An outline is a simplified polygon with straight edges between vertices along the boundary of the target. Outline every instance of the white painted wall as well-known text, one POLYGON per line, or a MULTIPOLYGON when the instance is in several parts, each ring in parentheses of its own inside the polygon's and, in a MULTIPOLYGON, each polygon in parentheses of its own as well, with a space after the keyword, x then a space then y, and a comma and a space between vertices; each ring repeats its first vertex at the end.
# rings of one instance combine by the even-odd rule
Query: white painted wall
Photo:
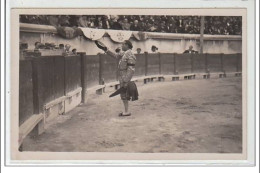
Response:
MULTIPOLYGON (((65 39, 61 37, 56 34, 46 33, 37 33, 20 31, 20 42, 25 42, 29 44, 29 49, 34 49, 34 44, 37 40, 43 43, 67 44, 71 44, 71 49, 76 48, 78 52, 86 52, 87 55, 95 55, 100 52, 103 52, 97 48, 93 41, 82 36, 77 37, 73 39, 65 39)), ((199 40, 194 38, 188 39, 170 39, 154 38, 150 38, 144 41, 139 41, 133 37, 129 40, 131 40, 133 44, 133 50, 135 53, 137 48, 142 48, 142 53, 145 51, 151 53, 151 46, 154 45, 159 48, 158 52, 165 53, 184 53, 182 52, 187 49, 191 44, 195 50, 199 51, 199 40)), ((242 53, 242 40, 230 40, 226 39, 220 40, 210 40, 206 39, 208 40, 204 40, 204 53, 223 53, 227 54, 232 53, 242 53)), ((110 49, 114 50, 122 44, 117 43, 112 40, 108 36, 100 39, 103 43, 107 45, 110 49)))

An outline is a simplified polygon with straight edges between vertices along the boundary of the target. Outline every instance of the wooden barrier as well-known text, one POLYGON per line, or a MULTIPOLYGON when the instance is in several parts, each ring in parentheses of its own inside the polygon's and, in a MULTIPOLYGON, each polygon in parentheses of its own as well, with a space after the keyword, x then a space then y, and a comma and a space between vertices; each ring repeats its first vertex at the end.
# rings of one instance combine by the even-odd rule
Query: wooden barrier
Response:
POLYGON ((101 54, 100 57, 101 57, 100 62, 100 82, 101 86, 102 84, 111 82, 116 81, 117 75, 117 69, 118 63, 116 59, 110 56, 105 54, 101 54))
POLYGON ((146 71, 146 55, 144 54, 136 54, 135 57, 136 55, 136 59, 135 72, 135 76, 144 76, 146 71))
POLYGON ((33 93, 33 84, 32 70, 33 72, 32 66, 32 62, 31 60, 28 60, 24 61, 20 61, 19 74, 19 125, 20 125, 25 122, 28 118, 34 114, 34 110, 33 93))
POLYGON ((83 53, 77 53, 80 55, 81 61, 80 59, 81 63, 81 84, 82 90, 81 95, 82 101, 80 102, 85 103, 86 103, 86 99, 87 85, 87 76, 86 78, 87 74, 86 61, 86 53, 82 52, 83 53))
POLYGON ((160 54, 161 66, 161 72, 160 74, 168 75, 169 74, 174 74, 174 58, 173 54, 168 53, 166 54, 160 54))
POLYGON ((160 58, 159 53, 156 53, 152 54, 148 54, 147 59, 147 75, 155 75, 160 74, 160 58))
POLYGON ((207 68, 208 68, 210 72, 222 72, 222 65, 221 60, 222 54, 207 54, 207 68))
POLYGON ((79 56, 67 56, 69 57, 65 57, 65 95, 70 92, 75 90, 80 87, 81 87, 81 57, 79 56))
POLYGON ((193 68, 192 72, 195 73, 205 73, 206 71, 206 54, 193 54, 192 58, 193 60, 192 59, 193 64, 193 68))
POLYGON ((145 52, 145 74, 143 75, 147 76, 148 74, 148 54, 149 53, 145 52))
POLYGON ((234 72, 238 71, 237 68, 238 68, 236 64, 237 64, 237 55, 235 54, 223 54, 223 71, 228 72, 234 72))
POLYGON ((192 71, 192 66, 191 55, 189 54, 176 54, 175 57, 175 65, 176 69, 175 71, 179 74, 191 73, 192 71))
POLYGON ((85 70, 85 75, 87 86, 87 88, 90 88, 94 86, 99 85, 99 81, 102 77, 100 71, 100 65, 102 65, 100 60, 100 56, 98 55, 94 55, 88 56, 84 55, 86 71, 85 70))
POLYGON ((238 53, 237 56, 237 62, 236 63, 237 67, 236 71, 238 72, 242 72, 242 54, 238 53))
POLYGON ((56 67, 60 70, 55 70, 54 66, 57 66, 54 62, 54 57, 50 57, 42 58, 42 57, 38 59, 33 60, 35 61, 35 73, 37 74, 36 79, 34 82, 38 84, 38 90, 36 94, 37 94, 35 99, 39 98, 38 99, 39 103, 39 112, 42 113, 43 111, 44 104, 56 99, 56 96, 61 95, 59 94, 64 95, 65 92, 64 87, 64 62, 64 60, 62 65, 60 64, 56 67), (59 75, 63 77, 60 78, 56 80, 54 80, 55 72, 59 73, 59 75), (63 87, 56 90, 60 90, 58 92, 54 94, 55 89, 53 88, 58 88, 59 86, 63 87), (58 83, 63 83, 59 85, 58 83))
POLYGON ((71 56, 67 57, 61 56, 50 56, 48 57, 26 58, 20 61, 20 68, 19 103, 19 114, 20 138, 19 145, 21 145, 23 140, 31 131, 33 135, 40 135, 44 130, 45 123, 47 123, 57 116, 69 111, 81 102, 81 56, 71 56))
MULTIPOLYGON (((22 141, 32 130, 39 134, 44 130, 44 123, 52 121, 55 117, 71 110, 81 102, 86 103, 88 93, 102 94, 106 87, 110 87, 119 88, 119 84, 116 79, 117 69, 118 62, 113 58, 107 55, 86 56, 84 53, 77 56, 56 56, 28 58, 24 57, 25 60, 20 60, 19 87, 19 113, 20 139, 19 144, 22 144, 22 141)), ((137 55, 136 74, 133 80, 138 81, 143 81, 145 85, 150 82, 170 80, 173 81, 199 79, 221 78, 233 76, 240 77, 242 74, 242 54, 158 54, 160 53, 150 54, 146 53, 137 55)))

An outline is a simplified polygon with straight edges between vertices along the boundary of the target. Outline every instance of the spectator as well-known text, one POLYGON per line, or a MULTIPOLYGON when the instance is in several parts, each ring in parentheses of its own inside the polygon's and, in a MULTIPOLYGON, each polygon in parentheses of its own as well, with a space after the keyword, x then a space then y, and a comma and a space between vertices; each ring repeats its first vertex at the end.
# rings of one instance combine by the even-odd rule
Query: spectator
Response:
POLYGON ((183 52, 184 54, 187 53, 191 54, 198 53, 197 51, 193 50, 193 46, 191 45, 190 45, 188 50, 186 50, 183 52))
POLYGON ((72 49, 72 51, 73 55, 77 55, 77 49, 73 48, 75 49, 72 49))
POLYGON ((33 50, 39 50, 41 48, 42 44, 39 42, 35 42, 35 49, 33 50))
POLYGON ((58 27, 59 25, 59 19, 57 15, 49 15, 48 17, 47 15, 48 24, 54 26, 54 27, 58 27))
POLYGON ((28 43, 19 42, 19 48, 21 50, 19 51, 24 50, 28 49, 28 43))
POLYGON ((158 49, 157 47, 153 45, 151 48, 152 52, 155 53, 159 50, 158 49))
POLYGON ((140 54, 141 52, 141 48, 137 48, 137 54, 140 54))
POLYGON ((130 23, 129 23, 127 18, 125 18, 122 23, 122 29, 125 30, 130 30, 130 23))
POLYGON ((48 25, 48 19, 46 15, 37 15, 38 23, 39 24, 44 25, 48 25))
POLYGON ((96 27, 95 22, 95 17, 90 16, 92 17, 89 18, 89 22, 88 26, 91 28, 95 28, 96 27))
POLYGON ((79 20, 80 16, 76 15, 71 15, 69 21, 70 26, 75 27, 79 27, 80 25, 79 24, 79 20))
POLYGON ((113 19, 111 22, 110 27, 111 25, 111 29, 120 30, 122 30, 122 26, 120 24, 117 20, 118 19, 113 19))
POLYGON ((28 19, 28 15, 20 15, 19 18, 20 23, 30 23, 30 21, 28 19))
POLYGON ((102 22, 102 16, 96 16, 95 19, 95 23, 94 21, 96 27, 97 25, 98 27, 99 22, 102 22))
POLYGON ((115 49, 116 54, 117 53, 120 53, 121 51, 121 49, 119 47, 115 49))
POLYGON ((106 16, 103 16, 102 23, 103 21, 103 29, 110 29, 110 26, 108 16, 104 15, 106 16))
POLYGON ((135 31, 140 31, 140 29, 139 25, 138 20, 135 20, 133 24, 131 25, 130 30, 135 31))
POLYGON ((69 26, 70 25, 69 18, 70 20, 70 16, 68 15, 60 15, 58 19, 58 26, 69 26))
POLYGON ((45 49, 49 49, 53 50, 55 48, 55 44, 53 43, 45 43, 45 46, 44 44, 45 49))
POLYGON ((71 46, 68 44, 66 44, 65 47, 65 53, 68 54, 69 54, 71 46))
MULTIPOLYGON (((60 26, 79 27, 88 27, 102 29, 128 30, 137 31, 156 32, 179 33, 200 34, 200 16, 165 16, 131 15, 126 16, 121 14, 120 16, 114 15, 113 16, 101 15, 96 16, 94 15, 90 16, 82 15, 84 16, 68 15, 20 15, 20 22, 24 23, 28 23, 46 25, 51 25, 56 27, 60 26)), ((242 35, 242 17, 232 16, 205 16, 205 27, 204 34, 237 35, 242 35)))
POLYGON ((236 24, 234 28, 234 35, 241 35, 242 33, 238 25, 236 24))
POLYGON ((104 27, 103 26, 103 22, 102 21, 98 21, 97 29, 98 28, 99 29, 103 29, 104 27))
POLYGON ((87 16, 83 15, 84 16, 79 17, 78 22, 80 27, 88 27, 88 23, 87 16))
POLYGON ((162 21, 159 25, 157 29, 157 32, 164 32, 162 33, 168 32, 168 30, 166 26, 165 21, 162 21))
POLYGON ((149 32, 153 32, 157 30, 157 28, 155 27, 153 22, 151 20, 147 25, 147 29, 148 27, 147 31, 149 32))
MULTIPOLYGON (((140 18, 140 22, 138 22, 139 30, 137 31, 145 31, 146 30, 146 26, 145 19, 142 15, 140 18)), ((130 27, 130 29, 131 29, 131 28, 130 27)))
POLYGON ((64 48, 64 44, 59 44, 59 49, 66 50, 64 48))

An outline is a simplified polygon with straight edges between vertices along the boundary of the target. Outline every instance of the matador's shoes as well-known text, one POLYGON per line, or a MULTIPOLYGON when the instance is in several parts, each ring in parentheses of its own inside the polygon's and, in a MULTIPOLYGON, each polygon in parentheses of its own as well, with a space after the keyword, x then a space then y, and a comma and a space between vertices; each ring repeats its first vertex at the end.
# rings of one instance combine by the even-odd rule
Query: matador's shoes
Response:
POLYGON ((118 116, 131 116, 131 113, 125 114, 124 115, 121 111, 121 114, 120 112, 118 116))

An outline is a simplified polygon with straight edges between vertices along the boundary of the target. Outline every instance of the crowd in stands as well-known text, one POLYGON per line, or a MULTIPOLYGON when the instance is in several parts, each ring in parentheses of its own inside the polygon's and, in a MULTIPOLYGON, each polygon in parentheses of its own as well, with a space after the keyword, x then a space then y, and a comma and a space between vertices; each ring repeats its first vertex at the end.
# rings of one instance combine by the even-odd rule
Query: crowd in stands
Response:
MULTIPOLYGON (((136 15, 20 15, 20 23, 28 23, 46 25, 51 25, 57 27, 61 26, 76 27, 86 27, 102 29, 127 30, 136 31, 156 32, 169 33, 177 33, 200 34, 200 23, 201 19, 200 16, 174 16, 136 15)), ((242 35, 242 17, 236 16, 205 16, 205 25, 204 32, 205 34, 220 35, 242 35)))
MULTIPOLYGON (((62 50, 63 54, 66 55, 77 55, 77 50, 78 49, 74 48, 71 50, 70 51, 71 45, 67 44, 66 45, 62 44, 57 45, 53 43, 47 43, 43 44, 43 43, 37 41, 34 45, 35 45, 34 51, 36 52, 42 50, 62 50)), ((20 49, 21 51, 25 51, 28 50, 28 43, 20 42, 20 49)))

